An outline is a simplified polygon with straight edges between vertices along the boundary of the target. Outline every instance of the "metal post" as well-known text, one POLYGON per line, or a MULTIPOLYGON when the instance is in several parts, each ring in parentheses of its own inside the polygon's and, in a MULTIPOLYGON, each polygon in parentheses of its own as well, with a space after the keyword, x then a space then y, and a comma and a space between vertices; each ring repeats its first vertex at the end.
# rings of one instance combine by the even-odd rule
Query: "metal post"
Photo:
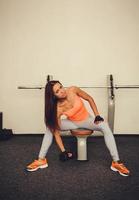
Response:
POLYGON ((112 75, 108 75, 108 122, 111 129, 113 133, 114 131, 114 122, 115 108, 115 99, 114 90, 113 77, 112 75))
POLYGON ((3 128, 3 114, 4 113, 0 112, 0 130, 4 129, 3 128))
POLYGON ((53 81, 53 76, 51 75, 47 75, 47 82, 51 81, 52 79, 53 81))
POLYGON ((78 157, 77 160, 83 161, 87 161, 87 137, 89 136, 78 136, 76 137, 77 139, 77 153, 78 157))

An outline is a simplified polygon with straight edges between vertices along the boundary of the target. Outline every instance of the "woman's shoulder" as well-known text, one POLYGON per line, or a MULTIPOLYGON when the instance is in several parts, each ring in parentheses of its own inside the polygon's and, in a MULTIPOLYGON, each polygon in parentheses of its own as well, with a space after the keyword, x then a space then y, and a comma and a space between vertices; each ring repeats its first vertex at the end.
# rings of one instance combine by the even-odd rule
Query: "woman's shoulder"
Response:
POLYGON ((79 89, 78 88, 77 86, 71 86, 67 88, 67 89, 68 92, 72 92, 77 93, 75 92, 79 89))

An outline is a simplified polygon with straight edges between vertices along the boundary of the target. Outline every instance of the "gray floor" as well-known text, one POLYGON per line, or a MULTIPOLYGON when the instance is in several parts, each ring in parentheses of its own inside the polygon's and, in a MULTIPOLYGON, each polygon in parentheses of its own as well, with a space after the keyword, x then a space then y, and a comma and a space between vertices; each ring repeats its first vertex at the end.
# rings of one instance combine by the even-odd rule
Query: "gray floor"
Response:
MULTIPOLYGON (((11 139, 7 141, 0 141, 0 156, 1 160, 0 167, 0 200, 13 200, 17 199, 24 200, 131 200, 135 200, 139 199, 139 155, 139 136, 115 136, 121 158, 131 171, 131 177, 124 177, 110 170, 111 158, 108 151, 105 146, 103 137, 94 137, 88 139, 88 155, 89 161, 85 162, 77 161, 76 159, 70 160, 64 163, 60 162, 58 157, 59 151, 54 141, 48 153, 49 168, 43 169, 30 173, 23 168, 37 157, 42 139, 42 135, 34 136, 36 135, 23 135, 21 136, 15 136, 11 139)), ((62 137, 67 148, 71 147, 73 151, 76 151, 76 139, 72 137, 62 137)))

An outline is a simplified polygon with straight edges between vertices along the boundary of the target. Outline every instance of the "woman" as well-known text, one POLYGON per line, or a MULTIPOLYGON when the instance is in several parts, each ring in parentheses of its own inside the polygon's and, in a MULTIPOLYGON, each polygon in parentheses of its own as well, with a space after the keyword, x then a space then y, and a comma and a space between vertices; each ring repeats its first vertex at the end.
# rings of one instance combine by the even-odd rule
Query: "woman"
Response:
POLYGON ((124 176, 128 176, 130 174, 129 170, 125 167, 121 161, 120 161, 116 145, 115 140, 111 131, 108 125, 100 115, 98 111, 97 107, 92 97, 84 91, 77 87, 73 86, 65 89, 59 81, 53 81, 49 81, 46 85, 45 90, 45 116, 46 132, 44 136, 41 148, 39 154, 38 159, 34 161, 34 162, 27 166, 27 171, 35 171, 40 168, 44 168, 48 167, 48 163, 45 157, 52 142, 53 136, 55 137, 56 142, 59 147, 61 151, 60 158, 62 160, 66 160, 72 158, 72 153, 66 151, 60 135, 60 130, 70 130, 74 129, 81 128, 89 129, 95 131, 101 131, 104 135, 105 143, 110 153, 112 159, 111 170, 115 171, 124 176), (95 116, 95 119, 89 114, 83 103, 82 99, 88 101, 90 105, 95 116), (61 119, 62 114, 63 115, 67 116, 67 119, 61 119))

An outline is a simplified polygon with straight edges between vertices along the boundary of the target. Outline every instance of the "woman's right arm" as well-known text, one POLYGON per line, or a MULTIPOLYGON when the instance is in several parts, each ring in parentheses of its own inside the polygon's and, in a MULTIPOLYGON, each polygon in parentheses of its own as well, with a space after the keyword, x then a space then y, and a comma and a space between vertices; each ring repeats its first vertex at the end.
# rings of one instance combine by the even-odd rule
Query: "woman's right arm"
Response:
POLYGON ((65 148, 61 137, 60 134, 59 130, 57 130, 54 132, 54 136, 57 144, 61 151, 64 152, 65 150, 65 148))
MULTIPOLYGON (((67 152, 65 148, 61 137, 60 132, 61 131, 57 130, 54 132, 54 136, 57 144, 61 151, 60 156, 59 154, 59 158, 61 161, 65 161, 70 159, 73 158, 73 153, 71 152, 67 152)), ((62 114, 61 109, 58 108, 57 114, 58 112, 57 116, 58 118, 58 123, 60 127, 60 117, 62 114)))
MULTIPOLYGON (((61 137, 60 132, 61 131, 57 130, 54 132, 54 136, 57 144, 61 151, 64 152, 65 150, 65 148, 61 137)), ((62 114, 62 112, 60 108, 58 106, 57 113, 58 123, 60 126, 60 118, 62 114)))

